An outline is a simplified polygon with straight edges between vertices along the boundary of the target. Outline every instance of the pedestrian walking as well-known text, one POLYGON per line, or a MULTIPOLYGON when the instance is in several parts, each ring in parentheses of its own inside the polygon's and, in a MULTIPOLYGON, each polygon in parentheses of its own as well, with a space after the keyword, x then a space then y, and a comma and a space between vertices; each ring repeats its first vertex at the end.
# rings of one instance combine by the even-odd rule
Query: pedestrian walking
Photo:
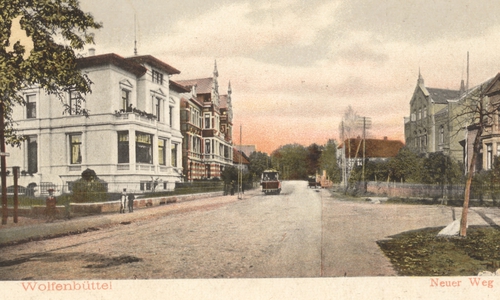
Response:
POLYGON ((121 195, 120 204, 120 213, 125 213, 125 210, 127 202, 127 195, 126 188, 124 188, 121 195))
POLYGON ((48 188, 49 195, 46 199, 46 213, 47 221, 45 222, 52 222, 55 220, 56 208, 57 201, 55 196, 53 195, 54 189, 50 188, 49 190, 48 188))
POLYGON ((128 197, 128 205, 129 213, 132 212, 133 212, 133 207, 135 196, 133 194, 129 194, 128 197))

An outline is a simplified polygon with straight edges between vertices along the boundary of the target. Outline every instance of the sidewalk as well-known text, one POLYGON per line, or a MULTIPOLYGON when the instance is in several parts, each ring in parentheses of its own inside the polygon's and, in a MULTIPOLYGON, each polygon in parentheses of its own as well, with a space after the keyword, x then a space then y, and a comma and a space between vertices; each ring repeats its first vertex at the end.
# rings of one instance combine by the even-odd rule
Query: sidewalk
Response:
MULTIPOLYGON (((207 197, 184 202, 168 204, 164 205, 138 209, 134 209, 134 212, 121 214, 119 212, 80 217, 64 220, 60 219, 48 224, 45 219, 34 219, 23 217, 18 217, 18 223, 13 223, 13 218, 9 217, 6 225, 0 225, 0 246, 10 244, 21 243, 27 241, 60 236, 70 234, 76 234, 94 230, 98 228, 122 224, 143 219, 152 218, 173 214, 181 213, 199 209, 207 209, 224 205, 233 202, 239 201, 237 195, 229 195, 225 196, 207 197)), ((261 192, 258 188, 246 192, 241 200, 246 200, 261 192)))

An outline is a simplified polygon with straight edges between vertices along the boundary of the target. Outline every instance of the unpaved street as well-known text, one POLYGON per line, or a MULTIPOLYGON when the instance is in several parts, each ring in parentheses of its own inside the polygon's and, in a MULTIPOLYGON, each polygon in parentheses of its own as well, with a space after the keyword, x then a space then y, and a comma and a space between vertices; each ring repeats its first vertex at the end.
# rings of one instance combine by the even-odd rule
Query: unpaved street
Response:
MULTIPOLYGON (((392 205, 374 204, 364 201, 345 201, 331 196, 329 190, 307 189, 307 182, 284 182, 282 195, 264 196, 256 192, 254 197, 246 196, 244 200, 228 201, 222 204, 171 214, 154 214, 150 217, 116 225, 97 228, 86 233, 2 248, 2 255, 0 259, 0 280, 130 279, 207 278, 249 278, 347 276, 396 276, 387 258, 382 253, 375 242, 399 232, 426 227, 444 226, 451 222, 453 217, 452 208, 439 206, 392 205)), ((484 220, 472 211, 470 224, 483 224, 484 220)), ((498 209, 494 209, 487 215, 493 220, 498 213, 498 209)))

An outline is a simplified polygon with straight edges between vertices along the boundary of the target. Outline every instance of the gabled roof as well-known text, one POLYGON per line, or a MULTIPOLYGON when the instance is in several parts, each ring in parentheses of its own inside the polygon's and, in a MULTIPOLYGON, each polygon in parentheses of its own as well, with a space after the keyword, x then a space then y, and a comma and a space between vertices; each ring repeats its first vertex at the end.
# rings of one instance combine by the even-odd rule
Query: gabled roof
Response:
POLYGON ((427 88, 429 95, 434 102, 434 103, 441 104, 447 104, 448 102, 447 100, 459 98, 460 94, 460 90, 454 90, 435 88, 427 88))
POLYGON ((177 82, 182 85, 189 88, 193 86, 196 86, 196 93, 199 94, 211 94, 212 90, 213 80, 213 78, 208 78, 195 79, 187 80, 178 80, 177 82))
POLYGON ((233 148, 233 164, 239 164, 240 162, 240 157, 241 159, 241 163, 245 165, 251 164, 250 163, 248 159, 247 159, 245 154, 239 151, 235 148, 233 148))
POLYGON ((180 74, 180 71, 173 67, 154 57, 150 55, 145 55, 141 56, 138 56, 128 57, 127 60, 133 61, 140 64, 148 64, 155 68, 156 68, 165 72, 168 74, 180 74))
POLYGON ((487 95, 491 96, 492 95, 499 94, 500 92, 500 74, 499 72, 496 76, 489 80, 489 81, 484 93, 487 95))
POLYGON ((182 85, 174 81, 170 80, 170 89, 171 89, 177 92, 182 93, 187 93, 191 91, 190 89, 185 86, 182 85))
POLYGON ((106 54, 90 56, 76 59, 77 67, 81 69, 90 67, 108 65, 112 65, 116 66, 137 76, 141 76, 146 73, 147 69, 141 65, 135 62, 126 59, 114 53, 109 53, 111 54, 106 54))
MULTIPOLYGON (((384 158, 395 157, 399 151, 404 145, 401 141, 397 140, 379 139, 366 139, 365 152, 365 158, 384 158)), ((349 147, 350 143, 350 150, 348 147, 346 150, 346 157, 355 158, 353 157, 362 158, 363 156, 363 139, 359 138, 345 140, 345 142, 341 147, 345 145, 349 147)))

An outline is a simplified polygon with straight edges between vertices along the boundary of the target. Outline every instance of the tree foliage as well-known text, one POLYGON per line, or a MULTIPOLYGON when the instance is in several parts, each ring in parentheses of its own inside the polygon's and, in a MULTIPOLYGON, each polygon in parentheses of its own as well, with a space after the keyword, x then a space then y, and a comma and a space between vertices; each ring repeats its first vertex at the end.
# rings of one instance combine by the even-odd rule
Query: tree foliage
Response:
POLYGON ((260 178, 263 171, 269 168, 270 166, 270 160, 271 160, 268 154, 258 151, 254 151, 256 152, 251 153, 249 157, 249 161, 250 163, 249 168, 250 172, 254 175, 255 178, 260 178))
MULTIPOLYGON (((100 24, 95 22, 91 15, 80 10, 78 0, 12 0, 0 2, 0 95, 4 109, 5 129, 8 144, 18 145, 20 140, 15 134, 14 123, 12 119, 12 110, 15 105, 25 105, 25 100, 19 92, 27 87, 36 86, 42 89, 47 93, 58 95, 63 105, 63 112, 69 112, 71 108, 65 101, 62 93, 72 91, 84 94, 91 92, 91 82, 85 74, 81 74, 77 68, 75 51, 83 49, 85 45, 94 42, 91 30, 101 28, 100 24), (20 28, 31 41, 33 45, 27 45, 12 35, 12 25, 19 21, 20 28)), ((82 109, 78 109, 82 105, 77 105, 77 111, 71 113, 89 113, 82 109)))
POLYGON ((412 182, 417 183, 422 181, 422 176, 423 168, 422 164, 423 162, 421 157, 407 148, 403 147, 394 158, 390 159, 388 163, 388 180, 404 182, 412 182))
POLYGON ((440 152, 433 152, 435 153, 430 153, 428 157, 424 158, 423 163, 422 183, 437 184, 442 185, 456 183, 461 179, 461 175, 462 173, 459 164, 448 156, 440 152))
POLYGON ((320 165, 319 161, 323 150, 321 146, 320 146, 315 143, 313 143, 307 147, 307 153, 308 151, 307 158, 307 174, 310 175, 315 175, 315 174, 320 172, 320 165))
MULTIPOLYGON (((463 181, 463 172, 459 163, 441 152, 430 153, 428 157, 420 156, 407 148, 403 146, 396 156, 385 161, 365 161, 365 179, 369 181, 390 181, 414 183, 434 184, 445 185, 459 183, 463 181)), ((361 181, 362 166, 358 166, 352 171, 350 181, 352 182, 361 181)))
POLYGON ((282 146, 276 150, 271 154, 273 168, 277 169, 281 174, 281 178, 288 179, 307 179, 307 157, 308 153, 307 149, 303 146, 298 144, 288 144, 283 146, 282 146))
POLYGON ((342 142, 347 139, 354 138, 362 135, 362 130, 359 124, 359 119, 361 118, 353 108, 349 105, 345 111, 343 116, 341 124, 339 124, 339 131, 341 135, 340 139, 342 142))
POLYGON ((331 181, 336 182, 340 182, 341 178, 341 171, 337 161, 337 144, 334 139, 329 139, 324 147, 319 160, 319 167, 320 171, 325 170, 327 175, 331 181))

